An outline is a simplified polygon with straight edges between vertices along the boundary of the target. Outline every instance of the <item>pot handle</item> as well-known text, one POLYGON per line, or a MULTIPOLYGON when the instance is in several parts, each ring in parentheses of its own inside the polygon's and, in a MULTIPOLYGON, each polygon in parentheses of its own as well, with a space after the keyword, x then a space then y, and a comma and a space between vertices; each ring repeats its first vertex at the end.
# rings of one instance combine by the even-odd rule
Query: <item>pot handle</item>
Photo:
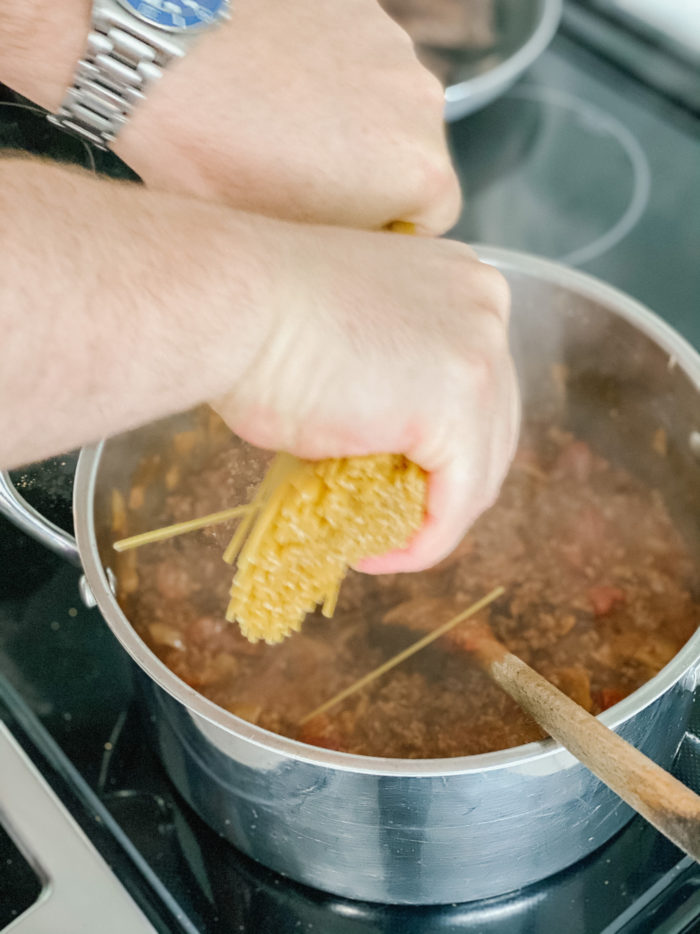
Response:
POLYGON ((8 472, 0 470, 0 513, 20 529, 75 566, 81 567, 81 560, 76 541, 74 537, 44 517, 21 496, 14 486, 8 472))

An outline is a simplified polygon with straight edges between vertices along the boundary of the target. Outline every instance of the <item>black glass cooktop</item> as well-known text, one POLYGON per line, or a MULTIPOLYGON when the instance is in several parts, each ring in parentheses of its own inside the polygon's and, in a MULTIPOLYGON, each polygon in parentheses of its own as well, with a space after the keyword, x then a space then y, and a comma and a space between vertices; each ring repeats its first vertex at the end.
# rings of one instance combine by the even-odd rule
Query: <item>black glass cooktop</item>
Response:
MULTIPOLYGON (((176 794, 153 751, 130 664, 97 611, 84 609, 77 594, 78 573, 0 520, 0 715, 158 931, 195 934, 360 934, 458 932, 481 934, 552 932, 572 934, 679 934, 700 929, 700 869, 637 817, 603 848, 570 869, 535 886, 497 899, 441 907, 397 908, 337 899, 288 881, 248 860, 210 830, 176 794)), ((451 127, 451 141, 466 193, 465 210, 453 234, 468 240, 513 247, 556 258, 595 274, 641 299, 700 346, 700 120, 591 53, 570 36, 560 36, 520 84, 493 106, 451 127)), ((91 156, 78 144, 64 139, 30 111, 1 106, 12 97, 0 94, 0 143, 91 165, 91 156)), ((42 887, 38 875, 4 832, 0 831, 0 930, 35 901, 42 887)), ((70 527, 70 482, 75 456, 65 456, 23 472, 26 496, 63 526, 70 527)), ((675 769, 682 779, 700 790, 700 740, 688 733, 676 758, 675 769)), ((97 153, 96 170, 123 176, 129 174, 112 156, 97 153)), ((700 732, 700 706, 694 719, 700 732)))
MULTIPOLYGON (((289 881, 247 859, 206 826, 176 794, 153 751, 131 667, 97 610, 84 609, 77 596, 78 572, 51 558, 41 583, 22 586, 22 573, 5 563, 0 572, 0 585, 15 592, 0 603, 0 714, 157 929, 163 931, 272 934, 301 931, 316 934, 354 934, 460 932, 491 934, 565 931, 569 934, 691 931, 700 912, 700 869, 638 817, 609 843, 581 863, 537 885, 500 898, 455 905, 419 908, 380 906, 332 897, 289 881)), ((0 835, 0 863, 14 869, 0 886, 1 920, 8 921, 17 907, 26 908, 39 894, 38 880, 5 836, 0 835)), ((690 732, 678 752, 675 769, 682 779, 700 790, 700 741, 690 732)), ((3 541, 10 542, 19 533, 2 526, 3 541)))

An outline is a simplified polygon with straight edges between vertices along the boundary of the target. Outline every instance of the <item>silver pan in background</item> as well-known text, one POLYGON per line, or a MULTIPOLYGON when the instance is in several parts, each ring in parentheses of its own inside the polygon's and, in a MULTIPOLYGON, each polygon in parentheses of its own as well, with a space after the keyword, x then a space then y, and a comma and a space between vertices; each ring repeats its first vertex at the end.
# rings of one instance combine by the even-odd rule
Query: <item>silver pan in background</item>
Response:
POLYGON ((449 122, 462 118, 482 108, 507 90, 540 55, 551 41, 558 27, 562 12, 562 0, 495 0, 495 27, 497 38, 495 45, 486 50, 456 53, 444 52, 445 57, 449 59, 449 77, 445 93, 445 118, 449 122))

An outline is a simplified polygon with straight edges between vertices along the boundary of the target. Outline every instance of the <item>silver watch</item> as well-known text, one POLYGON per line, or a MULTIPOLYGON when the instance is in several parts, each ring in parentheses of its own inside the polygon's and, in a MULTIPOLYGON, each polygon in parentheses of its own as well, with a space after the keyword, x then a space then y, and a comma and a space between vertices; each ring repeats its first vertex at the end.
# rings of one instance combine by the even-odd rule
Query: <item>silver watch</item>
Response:
POLYGON ((134 106, 144 97, 148 86, 158 79, 170 61, 184 55, 199 33, 228 15, 229 0, 148 0, 93 0, 92 20, 86 52, 79 61, 73 81, 57 113, 49 115, 49 121, 101 149, 108 148, 126 122, 134 106))

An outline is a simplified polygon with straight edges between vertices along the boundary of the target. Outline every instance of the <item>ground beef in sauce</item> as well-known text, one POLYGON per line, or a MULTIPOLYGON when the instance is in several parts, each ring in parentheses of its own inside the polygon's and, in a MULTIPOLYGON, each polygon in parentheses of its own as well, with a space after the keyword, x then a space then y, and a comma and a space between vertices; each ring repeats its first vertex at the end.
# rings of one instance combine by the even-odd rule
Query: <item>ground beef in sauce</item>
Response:
MULTIPOLYGON (((180 678, 222 707, 265 728, 316 745, 372 756, 423 758, 469 755, 516 745, 543 737, 540 729, 459 650, 457 639, 443 638, 324 715, 298 728, 300 718, 356 679, 499 584, 507 590, 484 614, 497 636, 513 651, 592 713, 600 713, 642 685, 670 660, 695 630, 697 580, 690 554, 671 522, 660 496, 565 432, 550 428, 536 443, 523 442, 497 504, 481 518, 456 551, 432 571, 376 578, 351 573, 344 583, 334 620, 309 617, 302 631, 276 646, 249 643, 224 618, 232 572, 220 557, 235 525, 227 524, 140 549, 136 561, 138 585, 119 597, 140 636, 180 678)), ((150 525, 167 524, 248 500, 268 456, 235 445, 215 454, 205 468, 181 475, 150 525)))

